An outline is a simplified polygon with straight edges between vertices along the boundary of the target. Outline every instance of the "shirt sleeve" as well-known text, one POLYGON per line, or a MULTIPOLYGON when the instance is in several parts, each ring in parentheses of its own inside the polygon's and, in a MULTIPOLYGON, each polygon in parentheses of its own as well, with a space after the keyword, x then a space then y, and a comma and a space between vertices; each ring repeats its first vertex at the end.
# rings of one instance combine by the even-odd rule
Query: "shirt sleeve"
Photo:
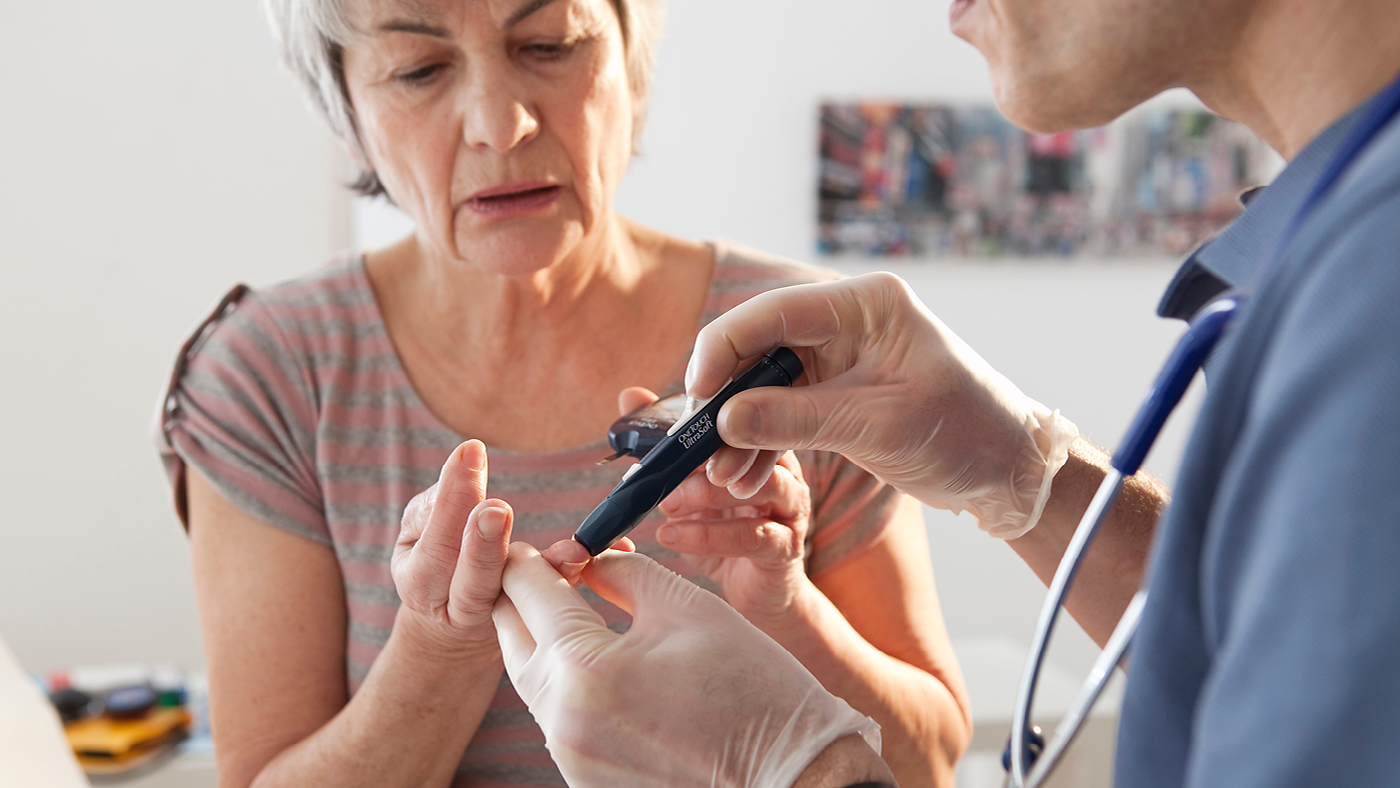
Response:
POLYGON ((839 454, 809 451, 797 453, 812 496, 812 522, 807 538, 807 573, 813 575, 838 565, 866 551, 885 534, 891 525, 903 496, 898 491, 839 454))
POLYGON ((1400 688, 1395 665, 1400 646, 1400 360, 1400 195, 1391 195, 1352 226, 1298 284, 1293 298, 1275 326, 1274 341, 1262 360, 1240 439, 1230 458, 1205 535, 1200 567, 1203 632, 1212 658, 1196 709, 1186 785, 1239 788, 1392 784, 1396 782, 1395 742, 1400 739, 1400 688))
POLYGON ((243 285, 231 291, 182 348, 158 414, 155 436, 181 521, 189 527, 185 486, 188 467, 196 468, 219 493, 251 516, 319 543, 330 543, 315 461, 315 389, 305 354, 298 354, 270 310, 243 285))

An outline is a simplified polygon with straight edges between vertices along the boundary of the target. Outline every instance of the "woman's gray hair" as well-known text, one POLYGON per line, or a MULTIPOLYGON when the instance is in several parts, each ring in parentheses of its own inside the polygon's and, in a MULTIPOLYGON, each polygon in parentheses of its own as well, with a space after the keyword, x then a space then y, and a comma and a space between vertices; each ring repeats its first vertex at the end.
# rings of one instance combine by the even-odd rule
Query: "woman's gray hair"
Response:
MULTIPOLYGON (((348 20, 344 7, 347 0, 264 0, 264 5, 282 60, 306 90, 309 101, 327 121, 335 133, 353 147, 360 161, 368 162, 344 77, 343 56, 345 47, 360 34, 348 20)), ((629 83, 634 99, 633 136, 632 143, 635 152, 642 132, 656 50, 662 31, 666 0, 610 0, 618 14, 624 42, 629 83)), ((355 191, 370 196, 384 194, 384 189, 375 172, 365 169, 351 186, 355 191)))

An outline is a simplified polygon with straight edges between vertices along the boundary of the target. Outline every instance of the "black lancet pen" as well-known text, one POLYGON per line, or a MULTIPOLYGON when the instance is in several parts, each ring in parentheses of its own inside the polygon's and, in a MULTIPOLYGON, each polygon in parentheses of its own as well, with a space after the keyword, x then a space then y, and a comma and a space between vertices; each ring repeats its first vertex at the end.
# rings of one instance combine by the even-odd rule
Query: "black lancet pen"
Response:
POLYGON ((682 425, 674 430, 629 470, 617 486, 595 509, 577 529, 573 537, 595 557, 629 532, 653 509, 723 445, 716 428, 718 412, 729 399, 740 391, 763 386, 791 386, 804 370, 798 355, 788 348, 780 347, 765 356, 729 384, 682 425))

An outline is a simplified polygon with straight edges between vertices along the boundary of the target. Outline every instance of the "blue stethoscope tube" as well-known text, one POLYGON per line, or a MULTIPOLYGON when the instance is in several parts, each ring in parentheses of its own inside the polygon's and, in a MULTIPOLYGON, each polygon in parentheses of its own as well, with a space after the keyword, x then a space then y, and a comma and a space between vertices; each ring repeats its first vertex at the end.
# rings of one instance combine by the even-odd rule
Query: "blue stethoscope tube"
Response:
MULTIPOLYGON (((1172 352, 1112 460, 1110 468, 1080 522, 1050 584, 1024 670, 1012 724, 1011 740, 1004 758, 1010 788, 1039 788, 1060 760, 1132 642, 1148 598, 1145 588, 1134 595, 1071 707, 1061 721, 1048 745, 1029 727, 1035 690, 1053 626, 1085 552, 1122 489, 1125 478, 1135 474, 1173 409, 1243 303, 1241 295, 1226 295, 1200 311, 1172 352)), ((1366 147, 1400 112, 1400 78, 1379 94, 1333 158, 1278 241, 1273 261, 1274 265, 1301 225, 1366 147)))
POLYGON ((1202 309, 1175 347, 1131 425, 1091 503, 1079 523, 1052 580, 1039 619, 1023 675, 1012 723, 1009 770, 1012 787, 1039 785, 1053 769, 1082 726, 1084 720, 1133 639, 1146 599, 1146 591, 1139 591, 1130 602, 1074 703, 1061 721, 1052 740, 1037 757, 1028 749, 1029 723, 1035 691, 1052 630, 1073 579, 1081 567, 1083 555, 1100 528, 1122 488, 1125 479, 1137 471, 1164 424, 1242 303, 1240 297, 1226 296, 1202 309))

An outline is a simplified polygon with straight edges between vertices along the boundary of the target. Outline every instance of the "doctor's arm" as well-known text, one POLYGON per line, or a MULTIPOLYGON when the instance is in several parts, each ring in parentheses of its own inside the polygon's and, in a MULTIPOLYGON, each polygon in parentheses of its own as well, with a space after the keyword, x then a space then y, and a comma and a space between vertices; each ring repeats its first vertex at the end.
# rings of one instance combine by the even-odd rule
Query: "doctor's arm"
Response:
MULTIPOLYGON (((759 295, 718 318, 700 332, 687 373, 687 392, 696 397, 712 397, 742 362, 785 344, 803 358, 806 386, 749 390, 733 397, 720 412, 719 430, 727 445, 706 466, 711 479, 724 484, 750 461, 759 468, 730 486, 741 497, 757 489, 767 477, 760 469, 773 458, 757 449, 815 449, 838 452, 904 492, 936 508, 971 512, 983 529, 1007 542, 1047 583, 1107 467, 1108 454, 1082 438, 1066 419, 1028 397, 989 365, 930 312, 897 276, 878 273, 835 282, 784 288, 759 295)), ((1071 615, 1102 645, 1141 582, 1154 524, 1168 497, 1165 488, 1142 473, 1131 479, 1087 556, 1067 603, 1071 615)))

